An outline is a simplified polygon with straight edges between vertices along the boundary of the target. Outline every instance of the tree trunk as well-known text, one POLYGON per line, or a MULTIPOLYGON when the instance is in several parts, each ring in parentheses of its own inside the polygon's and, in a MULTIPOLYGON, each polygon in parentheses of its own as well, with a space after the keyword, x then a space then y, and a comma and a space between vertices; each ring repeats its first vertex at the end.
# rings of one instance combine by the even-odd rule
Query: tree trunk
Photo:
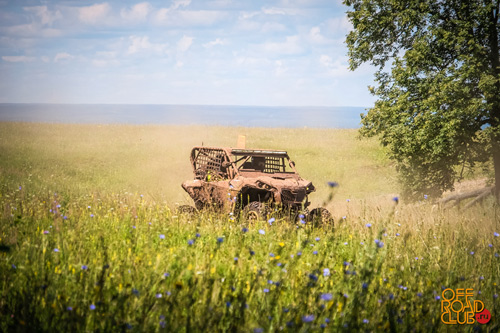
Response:
POLYGON ((492 142, 493 158, 494 171, 495 181, 495 186, 494 193, 496 197, 498 203, 500 204, 500 145, 498 141, 496 142, 492 142))
POLYGON ((495 178, 495 188, 494 193, 499 204, 500 204, 500 58, 499 47, 498 30, 500 1, 497 1, 490 14, 488 27, 489 35, 490 52, 489 56, 491 64, 492 73, 495 80, 494 86, 497 93, 491 99, 492 108, 490 112, 490 124, 493 130, 491 135, 492 153, 495 178))

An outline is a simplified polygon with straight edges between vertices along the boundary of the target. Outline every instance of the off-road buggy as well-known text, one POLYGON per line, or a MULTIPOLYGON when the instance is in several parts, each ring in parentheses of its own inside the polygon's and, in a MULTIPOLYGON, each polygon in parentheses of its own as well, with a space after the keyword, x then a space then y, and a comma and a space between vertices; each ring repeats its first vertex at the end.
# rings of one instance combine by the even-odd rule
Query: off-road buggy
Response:
POLYGON ((199 210, 210 207, 225 211, 234 211, 236 216, 243 214, 246 219, 254 219, 265 218, 272 210, 288 211, 296 221, 301 218, 310 220, 317 217, 327 220, 331 219, 330 213, 324 208, 316 208, 309 212, 308 207, 310 203, 307 196, 316 189, 311 182, 300 177, 295 168, 295 163, 291 161, 286 151, 253 149, 204 147, 200 146, 192 149, 190 158, 194 174, 194 180, 186 181, 181 185, 194 201, 196 209, 199 210))

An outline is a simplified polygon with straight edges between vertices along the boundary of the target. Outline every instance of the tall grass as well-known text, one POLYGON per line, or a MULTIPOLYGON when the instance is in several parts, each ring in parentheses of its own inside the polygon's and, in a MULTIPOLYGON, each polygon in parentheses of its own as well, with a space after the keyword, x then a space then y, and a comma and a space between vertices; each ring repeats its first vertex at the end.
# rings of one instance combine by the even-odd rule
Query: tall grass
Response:
POLYGON ((397 193, 392 168, 374 141, 356 141, 354 131, 213 128, 207 127, 120 126, 1 124, 0 271, 0 327, 2 331, 231 331, 242 332, 277 331, 422 331, 475 330, 498 331, 500 267, 499 209, 492 200, 467 211, 438 209, 428 199, 414 205, 405 205, 392 199, 397 193), (334 211, 335 225, 317 226, 292 222, 276 213, 275 220, 250 223, 242 219, 232 220, 228 215, 207 211, 192 216, 177 213, 175 202, 182 202, 180 181, 191 178, 188 157, 190 145, 231 145, 237 133, 248 134, 248 147, 288 149, 304 178, 312 179, 318 188, 314 202, 321 204, 332 190, 325 184, 328 179, 341 182, 329 207, 334 211), (441 321, 440 297, 443 288, 474 288, 474 298, 482 301, 494 317, 488 325, 445 326, 441 321))

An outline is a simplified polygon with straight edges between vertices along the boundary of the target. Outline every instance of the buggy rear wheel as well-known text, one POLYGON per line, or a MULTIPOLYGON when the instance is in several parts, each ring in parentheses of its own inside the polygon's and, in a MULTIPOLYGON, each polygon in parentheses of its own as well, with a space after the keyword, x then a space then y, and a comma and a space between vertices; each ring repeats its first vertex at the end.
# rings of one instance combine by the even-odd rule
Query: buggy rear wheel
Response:
POLYGON ((307 221, 312 222, 314 226, 326 225, 330 225, 333 226, 333 222, 334 222, 333 218, 331 214, 326 208, 322 207, 319 207, 312 210, 311 211, 307 217, 307 221))

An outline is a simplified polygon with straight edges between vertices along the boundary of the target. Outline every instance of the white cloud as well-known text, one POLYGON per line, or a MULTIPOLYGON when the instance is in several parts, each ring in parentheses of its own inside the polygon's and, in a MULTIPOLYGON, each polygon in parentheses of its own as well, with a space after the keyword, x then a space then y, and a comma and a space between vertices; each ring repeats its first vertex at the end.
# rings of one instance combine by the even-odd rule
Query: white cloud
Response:
POLYGON ((272 55, 281 54, 288 55, 299 54, 303 52, 303 48, 300 42, 300 39, 298 35, 292 36, 287 36, 285 42, 269 42, 259 45, 262 51, 272 55))
POLYGON ((100 4, 96 4, 86 7, 82 7, 78 9, 79 14, 79 18, 82 22, 90 24, 95 24, 103 21, 111 10, 111 6, 107 3, 100 4))
POLYGON ((218 38, 216 38, 216 39, 207 43, 203 44, 203 47, 208 48, 210 48, 217 45, 223 45, 227 44, 227 40, 218 38))
POLYGON ((47 6, 35 6, 31 7, 24 7, 23 9, 28 12, 30 12, 34 14, 40 19, 40 23, 43 25, 51 25, 57 20, 62 18, 61 12, 59 10, 55 11, 53 11, 49 10, 47 6))
POLYGON ((326 23, 327 29, 333 32, 333 33, 344 34, 352 30, 353 28, 352 24, 348 21, 347 15, 345 15, 341 17, 337 17, 329 19, 326 23))
POLYGON ((289 70, 286 68, 281 60, 276 60, 275 62, 275 66, 274 73, 276 76, 280 76, 289 70))
POLYGON ((2 56, 2 58, 4 61, 11 62, 31 62, 35 60, 36 59, 35 57, 23 56, 2 56))
POLYGON ((136 4, 129 9, 122 9, 120 13, 121 17, 126 20, 131 21, 137 22, 146 20, 147 17, 152 10, 152 6, 150 3, 146 2, 136 4))
POLYGON ((180 7, 186 7, 190 5, 191 1, 192 0, 174 0, 171 7, 170 8, 174 9, 178 9, 180 7))
POLYGON ((173 10, 170 8, 162 8, 156 12, 153 22, 158 25, 165 26, 179 26, 183 27, 204 26, 209 26, 220 20, 225 17, 226 17, 226 13, 222 11, 204 10, 173 10))
POLYGON ((177 43, 177 50, 182 53, 187 51, 191 46, 194 38, 184 35, 177 43))
POLYGON ((300 12, 296 9, 288 8, 266 7, 268 8, 265 7, 261 9, 261 12, 267 15, 296 15, 300 12))
POLYGON ((265 33, 276 32, 286 31, 286 26, 282 24, 275 22, 264 22, 260 28, 260 32, 261 31, 265 33))
POLYGON ((129 36, 130 44, 127 53, 129 54, 133 54, 145 51, 147 52, 160 53, 164 53, 168 45, 169 44, 151 43, 148 36, 129 36))
POLYGON ((347 62, 345 62, 346 58, 345 57, 341 57, 334 60, 329 56, 327 55, 321 55, 319 59, 320 64, 328 70, 328 74, 329 74, 333 76, 343 76, 349 74, 350 72, 348 68, 347 62))
POLYGON ((240 56, 236 57, 236 63, 238 66, 253 67, 259 67, 266 66, 270 64, 269 60, 264 58, 250 57, 243 56, 240 56))
POLYGON ((32 23, 28 24, 24 24, 11 26, 6 28, 7 33, 14 36, 33 37, 41 37, 46 38, 57 37, 62 35, 62 31, 58 29, 50 28, 43 28, 37 23, 32 23))
POLYGON ((323 44, 321 45, 328 44, 333 44, 333 41, 327 38, 321 34, 321 32, 320 27, 317 27, 317 26, 310 29, 309 34, 308 36, 310 41, 315 44, 323 44))
POLYGON ((70 54, 65 52, 61 52, 63 53, 57 53, 55 57, 54 58, 54 62, 58 62, 62 60, 68 60, 73 58, 75 57, 70 54))

